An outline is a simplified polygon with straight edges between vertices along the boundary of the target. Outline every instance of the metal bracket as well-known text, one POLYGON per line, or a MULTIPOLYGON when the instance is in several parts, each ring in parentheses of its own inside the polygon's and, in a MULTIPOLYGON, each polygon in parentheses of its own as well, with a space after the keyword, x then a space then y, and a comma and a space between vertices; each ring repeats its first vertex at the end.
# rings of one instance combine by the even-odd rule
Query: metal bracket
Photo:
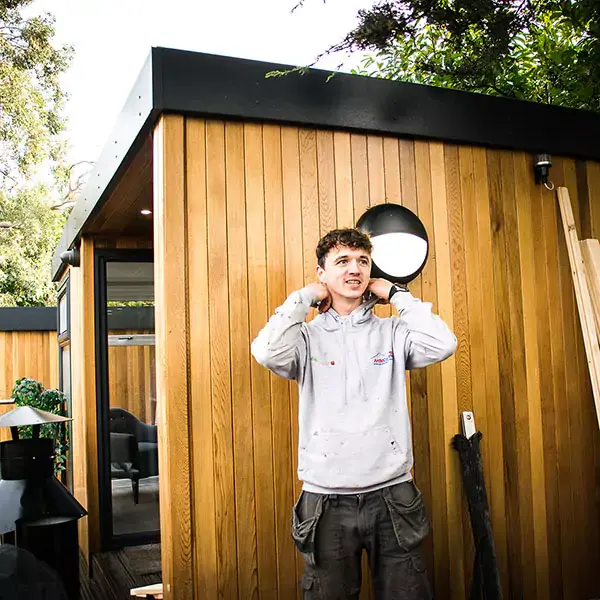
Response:
POLYGON ((474 416, 472 411, 465 411, 461 413, 461 422, 463 435, 468 439, 472 437, 476 432, 476 428, 475 423, 474 416))

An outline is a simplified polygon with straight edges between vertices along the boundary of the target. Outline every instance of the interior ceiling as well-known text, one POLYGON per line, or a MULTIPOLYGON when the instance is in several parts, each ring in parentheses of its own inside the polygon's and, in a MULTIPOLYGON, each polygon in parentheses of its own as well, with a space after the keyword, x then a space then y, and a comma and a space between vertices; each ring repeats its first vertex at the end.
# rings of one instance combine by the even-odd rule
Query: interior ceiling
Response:
POLYGON ((144 209, 152 209, 153 204, 152 167, 152 136, 150 133, 145 139, 117 184, 102 205, 98 213, 87 221, 83 229, 83 234, 92 234, 108 238, 119 237, 137 237, 151 240, 153 235, 153 228, 152 215, 142 215, 140 211, 144 209))
POLYGON ((154 274, 153 270, 154 266, 152 262, 107 262, 106 266, 107 290, 107 301, 154 301, 154 274))

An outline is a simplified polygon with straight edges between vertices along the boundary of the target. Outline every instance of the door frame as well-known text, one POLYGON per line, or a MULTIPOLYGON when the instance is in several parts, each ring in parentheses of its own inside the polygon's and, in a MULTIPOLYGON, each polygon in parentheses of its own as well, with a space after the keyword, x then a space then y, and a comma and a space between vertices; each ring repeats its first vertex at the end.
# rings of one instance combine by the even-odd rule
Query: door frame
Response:
POLYGON ((142 249, 112 249, 96 248, 94 255, 94 301, 95 323, 96 385, 98 472, 100 543, 101 551, 115 550, 127 546, 160 542, 160 530, 139 533, 113 534, 111 479, 110 474, 109 399, 108 364, 108 337, 106 303, 107 302, 106 265, 110 262, 154 262, 153 251, 142 249))

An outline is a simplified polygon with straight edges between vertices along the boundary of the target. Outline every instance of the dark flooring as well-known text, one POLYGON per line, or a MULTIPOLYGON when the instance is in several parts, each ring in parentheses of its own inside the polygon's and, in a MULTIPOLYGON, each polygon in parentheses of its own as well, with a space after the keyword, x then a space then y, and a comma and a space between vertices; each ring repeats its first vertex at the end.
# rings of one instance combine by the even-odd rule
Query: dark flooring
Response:
POLYGON ((130 590, 135 587, 139 587, 161 582, 160 561, 160 543, 126 548, 116 551, 95 554, 92 559, 92 577, 89 576, 89 570, 83 558, 80 564, 80 600, 122 600, 131 599, 130 590))
POLYGON ((139 485, 139 499, 138 504, 134 504, 131 482, 127 480, 112 480, 112 499, 113 531, 114 535, 158 531, 160 527, 159 506, 159 489, 158 476, 140 480, 139 485))

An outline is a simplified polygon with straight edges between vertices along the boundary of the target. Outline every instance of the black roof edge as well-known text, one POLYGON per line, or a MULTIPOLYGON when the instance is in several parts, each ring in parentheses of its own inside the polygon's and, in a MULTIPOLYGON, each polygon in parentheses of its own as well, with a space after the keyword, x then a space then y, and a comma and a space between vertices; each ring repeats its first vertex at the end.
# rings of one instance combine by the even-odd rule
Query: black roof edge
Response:
POLYGON ((57 327, 57 307, 4 307, 0 309, 0 331, 8 332, 19 331, 56 331, 57 327))
POLYGON ((178 50, 156 48, 162 60, 162 111, 174 113, 287 123, 352 131, 441 140, 453 142, 600 160, 600 114, 593 112, 436 87, 347 74, 314 69, 303 75, 295 72, 281 77, 265 77, 270 71, 290 69, 285 65, 178 50))
POLYGON ((440 140, 448 142, 600 160, 600 113, 421 85, 346 74, 314 69, 305 74, 291 73, 281 77, 265 77, 271 71, 289 69, 287 65, 163 48, 153 48, 127 100, 114 129, 88 182, 68 221, 53 259, 52 270, 55 281, 61 274, 60 254, 75 244, 85 222, 107 197, 135 150, 135 145, 152 127, 162 112, 206 117, 291 124, 376 134, 440 140))

